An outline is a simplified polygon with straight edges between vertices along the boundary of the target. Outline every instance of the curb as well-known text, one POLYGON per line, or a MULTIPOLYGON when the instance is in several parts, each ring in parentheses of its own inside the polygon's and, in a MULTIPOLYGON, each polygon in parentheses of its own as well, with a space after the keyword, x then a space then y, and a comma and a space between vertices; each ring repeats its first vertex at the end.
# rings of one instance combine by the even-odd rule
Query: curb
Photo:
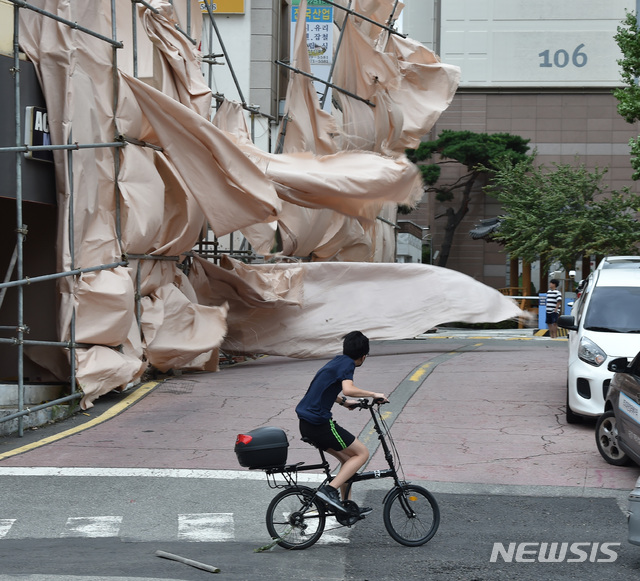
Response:
POLYGON ((142 384, 133 391, 125 398, 111 407, 100 415, 79 425, 31 443, 0 454, 0 461, 7 458, 21 454, 68 437, 105 422, 120 414, 141 399, 153 391, 162 381, 153 381, 142 384))

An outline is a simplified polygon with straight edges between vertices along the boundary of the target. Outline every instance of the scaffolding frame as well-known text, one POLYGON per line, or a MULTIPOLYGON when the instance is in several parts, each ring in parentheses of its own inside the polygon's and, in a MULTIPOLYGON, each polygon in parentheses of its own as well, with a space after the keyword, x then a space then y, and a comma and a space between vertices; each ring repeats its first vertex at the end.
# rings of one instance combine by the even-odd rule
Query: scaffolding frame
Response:
MULTIPOLYGON (((117 38, 116 13, 116 0, 111 0, 112 36, 108 37, 21 0, 8 0, 13 6, 13 68, 15 111, 15 146, 0 147, 0 154, 14 154, 16 178, 15 204, 16 244, 6 273, 0 285, 0 309, 8 289, 13 288, 17 291, 17 326, 1 326, 0 331, 14 331, 14 337, 0 337, 0 343, 17 347, 17 380, 15 384, 0 383, 0 389, 17 389, 17 412, 0 417, 0 423, 18 419, 18 436, 24 436, 24 418, 37 411, 78 400, 83 394, 76 385, 76 349, 90 347, 94 344, 77 343, 75 339, 75 306, 70 320, 69 341, 40 341, 26 338, 29 329, 25 322, 24 288, 28 285, 70 277, 77 277, 85 273, 107 270, 129 265, 132 260, 138 261, 135 279, 135 314, 139 331, 141 323, 140 266, 144 260, 159 260, 179 262, 193 253, 188 251, 177 256, 135 255, 122 252, 120 261, 76 269, 74 262, 75 251, 74 230, 73 152, 83 149, 108 148, 113 149, 115 213, 117 244, 122 250, 120 194, 118 179, 120 162, 118 151, 125 146, 150 147, 160 150, 157 146, 122 136, 118 130, 115 113, 118 99, 117 51, 125 46, 117 38), (30 10, 109 44, 112 48, 114 133, 117 137, 115 141, 100 143, 78 143, 71 140, 66 144, 31 146, 24 144, 21 114, 20 57, 20 10, 30 10), (26 152, 65 150, 67 156, 69 187, 69 247, 71 263, 70 270, 32 277, 26 276, 24 270, 24 245, 29 227, 23 223, 23 159, 26 152), (27 386, 24 375, 25 346, 39 346, 63 348, 69 351, 70 373, 69 378, 70 394, 32 407, 25 407, 25 390, 27 386)), ((273 118, 246 104, 215 21, 211 6, 207 4, 210 19, 225 55, 207 55, 205 62, 210 65, 223 63, 214 62, 216 57, 225 56, 245 108, 253 114, 273 118)), ((218 239, 214 238, 213 252, 207 250, 209 242, 199 242, 202 255, 217 261, 223 253, 247 260, 257 258, 251 249, 234 250, 233 246, 226 252, 220 249, 218 239)), ((145 0, 130 0, 132 9, 133 64, 134 76, 138 76, 137 15, 136 5, 140 4, 157 14, 157 10, 145 0)), ((191 2, 186 1, 187 26, 185 31, 176 23, 175 29, 194 45, 198 42, 191 37, 191 2)), ((219 103, 223 96, 213 95, 219 103)), ((117 350, 122 346, 110 347, 117 350)))
MULTIPOLYGON (((112 148, 114 164, 115 227, 118 247, 122 250, 120 192, 118 180, 120 161, 118 151, 126 146, 162 148, 119 134, 116 113, 118 101, 118 50, 123 49, 123 43, 117 39, 116 0, 110 0, 112 29, 111 38, 33 5, 24 0, 8 0, 13 6, 13 68, 15 111, 15 146, 0 147, 0 154, 15 154, 16 189, 15 196, 16 214, 15 219, 16 245, 3 281, 0 285, 0 309, 7 289, 15 288, 17 292, 17 326, 0 326, 0 331, 14 331, 14 337, 0 337, 0 344, 17 346, 17 384, 0 384, 0 389, 14 388, 18 390, 18 411, 0 418, 0 423, 18 419, 18 436, 24 435, 24 418, 34 412, 79 399, 83 395, 76 385, 76 349, 90 347, 94 344, 77 343, 75 339, 75 307, 71 317, 68 341, 40 341, 26 338, 30 328, 25 324, 24 288, 28 285, 126 266, 133 260, 138 261, 135 277, 135 314, 139 332, 141 324, 140 267, 144 260, 164 260, 179 262, 192 256, 194 252, 185 252, 177 256, 135 255, 122 252, 120 261, 76 269, 74 262, 75 251, 74 230, 73 152, 84 149, 112 148), (70 136, 67 144, 32 146, 24 144, 21 116, 20 59, 19 41, 20 37, 19 10, 30 10, 109 44, 112 48, 113 115, 114 141, 101 143, 74 143, 70 136), (25 153, 56 150, 66 151, 68 168, 69 194, 68 240, 71 263, 70 270, 32 277, 24 274, 24 245, 29 226, 23 223, 23 161, 25 153), (70 365, 70 394, 29 408, 25 407, 24 346, 42 346, 68 349, 70 365)), ((255 140, 254 121, 257 116, 267 119, 270 131, 282 119, 260 111, 259 107, 247 103, 219 29, 210 2, 205 2, 210 25, 208 47, 213 47, 213 32, 223 53, 210 52, 202 56, 202 62, 208 66, 208 85, 211 91, 213 66, 219 65, 228 66, 243 109, 251 115, 251 137, 255 140), (224 58, 226 62, 219 62, 218 58, 224 58)), ((254 253, 245 238, 238 249, 234 248, 234 235, 230 234, 229 249, 222 250, 218 237, 214 235, 213 241, 207 239, 197 242, 198 254, 216 262, 225 254, 248 262, 262 258, 254 253)), ((343 25, 332 61, 328 80, 318 78, 278 60, 274 63, 326 85, 324 93, 318 97, 323 108, 330 87, 351 97, 365 102, 373 108, 374 104, 332 83, 331 79, 340 47, 345 26, 343 25)), ((360 18, 392 34, 407 37, 393 28, 398 0, 394 4, 386 25, 351 10, 352 0, 345 7, 330 0, 322 1, 345 12, 345 22, 350 17, 360 18)), ((138 3, 157 14, 156 9, 145 0, 131 0, 133 74, 138 77, 137 7, 138 3)), ((187 26, 185 30, 175 23, 175 29, 194 45, 198 42, 191 37, 191 2, 187 1, 187 26)), ((286 131, 287 117, 283 116, 276 151, 281 149, 286 131)), ((218 105, 225 100, 224 95, 211 92, 218 105)), ((283 257, 283 260, 301 260, 295 257, 283 257)), ((381 217, 377 217, 381 221, 397 227, 381 217)))

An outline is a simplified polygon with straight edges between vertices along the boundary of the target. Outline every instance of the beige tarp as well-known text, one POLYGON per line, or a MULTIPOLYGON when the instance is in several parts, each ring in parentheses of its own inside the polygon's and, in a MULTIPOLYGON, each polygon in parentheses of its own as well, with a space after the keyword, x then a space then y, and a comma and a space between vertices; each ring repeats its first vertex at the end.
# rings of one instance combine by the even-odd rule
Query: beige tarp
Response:
POLYGON ((522 314, 515 303, 497 291, 461 273, 440 267, 420 264, 317 263, 248 265, 226 258, 220 267, 201 259, 196 259, 191 270, 190 278, 201 302, 208 305, 229 304, 229 329, 222 347, 231 352, 276 354, 297 357, 324 356, 339 350, 341 336, 352 330, 359 329, 372 339, 396 339, 411 338, 441 323, 462 320, 469 322, 500 321, 522 314))
MULTIPOLYGON (((284 202, 278 219, 280 246, 279 253, 288 256, 308 257, 312 260, 365 261, 382 262, 395 260, 395 233, 394 228, 396 203, 379 203, 369 207, 369 215, 354 218, 341 215, 328 209, 310 207, 295 200, 290 200, 295 203, 284 202), (380 218, 371 223, 373 217, 380 218)), ((340 134, 334 118, 320 108, 315 87, 309 77, 291 72, 287 91, 285 117, 281 125, 278 143, 285 153, 306 151, 318 155, 334 153, 345 140, 340 134)), ((306 0, 300 3, 299 22, 295 33, 292 66, 306 73, 311 73, 305 30, 306 0)), ((270 225, 262 224, 243 231, 254 247, 264 254, 268 254, 275 245, 275 231, 270 225)), ((412 205, 422 197, 421 187, 412 190, 416 193, 405 200, 405 204, 412 205)), ((239 128, 236 134, 246 136, 246 129, 239 128)), ((238 118, 237 109, 233 115, 238 118)), ((216 117, 224 112, 219 111, 216 117)))
POLYGON ((345 23, 345 31, 341 48, 337 56, 333 83, 373 103, 375 107, 337 91, 334 97, 339 101, 342 112, 341 119, 341 148, 346 149, 369 149, 389 155, 402 155, 406 148, 415 148, 430 130, 440 115, 451 103, 460 79, 460 68, 442 63, 434 53, 419 43, 377 29, 376 41, 372 40, 366 32, 373 26, 349 17, 345 23))
MULTIPOLYGON (((85 268, 119 261, 122 254, 177 254, 190 250, 201 235, 207 211, 213 216, 215 203, 202 183, 226 182, 218 194, 233 202, 238 190, 227 186, 224 164, 210 164, 195 177, 184 166, 184 157, 130 145, 119 151, 118 193, 116 193, 113 150, 105 148, 79 150, 73 153, 73 182, 68 179, 67 154, 55 152, 59 215, 58 261, 60 269, 85 268), (121 208, 121 244, 118 239, 115 205, 119 195, 121 208), (69 215, 73 207, 74 256, 70 255, 69 215)), ((217 349, 226 331, 226 307, 198 306, 189 283, 172 262, 130 260, 129 267, 63 279, 60 284, 60 338, 68 339, 73 308, 76 312, 76 340, 97 344, 93 348, 77 349, 77 380, 85 395, 81 404, 86 408, 101 394, 139 379, 149 362, 160 369, 187 365, 196 358, 206 367, 212 357, 217 364, 217 349), (140 294, 144 297, 140 305, 142 336, 136 321, 135 279, 141 279, 140 294)), ((36 64, 47 104, 53 143, 100 143, 114 141, 112 50, 109 44, 28 10, 20 10, 20 46, 36 64)), ((164 15, 172 14, 170 3, 157 1, 159 16, 144 9, 146 28, 155 32, 156 58, 167 63, 157 81, 171 96, 163 96, 206 124, 211 95, 201 79, 195 51, 182 41, 164 15)), ((41 0, 34 4, 49 12, 110 37, 111 3, 107 0, 92 2, 41 0)), ((245 160, 244 190, 257 178, 271 194, 268 199, 247 195, 238 222, 224 225, 231 230, 251 222, 245 209, 260 221, 274 216, 280 203, 272 186, 250 161, 245 160)), ((139 115, 138 105, 121 83, 118 92, 117 132, 125 128, 129 137, 143 138, 151 129, 139 115)), ((53 369, 57 357, 37 352, 38 362, 53 369)), ((118 14, 132 13, 129 0, 117 2, 118 14)), ((200 15, 198 2, 193 2, 194 30, 199 30, 200 15)), ((199 147, 192 155, 204 155, 199 147)), ((218 206, 227 205, 219 198, 218 206)))
MULTIPOLYGON (((20 13, 20 47, 36 65, 46 99, 53 143, 99 144, 123 138, 127 147, 74 150, 72 174, 67 152, 55 151, 59 218, 58 261, 60 270, 94 267, 127 259, 127 265, 60 281, 60 337, 68 341, 74 310, 76 339, 95 346, 78 348, 75 365, 85 407, 102 394, 137 380, 149 364, 163 371, 173 367, 216 369, 220 344, 234 351, 307 355, 331 351, 342 332, 358 327, 375 339, 408 336, 445 320, 499 320, 519 314, 512 301, 458 273, 414 265, 348 263, 344 262, 251 266, 227 260, 220 268, 197 257, 184 261, 208 225, 217 236, 242 229, 266 254, 278 222, 287 253, 313 255, 315 260, 393 261, 393 228, 378 228, 378 216, 394 221, 396 203, 413 204, 423 195, 418 171, 397 149, 407 142, 404 135, 425 130, 445 105, 457 80, 413 45, 389 40, 382 51, 377 49, 378 37, 360 22, 350 33, 375 59, 380 58, 392 78, 388 88, 373 87, 370 76, 357 84, 390 111, 377 120, 369 151, 341 151, 344 135, 332 137, 333 123, 317 106, 304 83, 293 79, 290 112, 299 122, 309 112, 314 118, 299 124, 298 136, 281 155, 263 152, 251 143, 234 107, 225 108, 230 117, 209 122, 211 95, 200 72, 198 50, 176 30, 189 28, 198 43, 201 28, 199 2, 191 0, 193 23, 185 23, 186 1, 149 0, 158 13, 138 4, 139 29, 148 35, 141 43, 139 70, 146 81, 134 78, 130 60, 119 57, 115 76, 112 66, 112 48, 108 43, 24 8, 20 13), (400 97, 416 107, 424 90, 435 105, 419 108, 419 120, 397 116, 400 97)), ((111 0, 32 0, 36 6, 111 38, 111 0)), ((118 38, 130 47, 132 27, 121 23, 131 11, 131 0, 117 0, 118 38)), ((389 9, 389 0, 362 0, 357 5, 372 15, 389 9)), ((49 359, 37 350, 38 362, 65 377, 55 353, 49 359)))

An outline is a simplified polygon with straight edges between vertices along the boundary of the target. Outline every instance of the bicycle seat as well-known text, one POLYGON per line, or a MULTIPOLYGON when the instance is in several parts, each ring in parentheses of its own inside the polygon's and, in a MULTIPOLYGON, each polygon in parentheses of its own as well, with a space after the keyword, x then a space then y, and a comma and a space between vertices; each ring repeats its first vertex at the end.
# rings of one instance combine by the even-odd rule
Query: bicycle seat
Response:
POLYGON ((306 436, 302 436, 301 438, 301 442, 302 441, 317 448, 318 446, 308 438, 306 436))

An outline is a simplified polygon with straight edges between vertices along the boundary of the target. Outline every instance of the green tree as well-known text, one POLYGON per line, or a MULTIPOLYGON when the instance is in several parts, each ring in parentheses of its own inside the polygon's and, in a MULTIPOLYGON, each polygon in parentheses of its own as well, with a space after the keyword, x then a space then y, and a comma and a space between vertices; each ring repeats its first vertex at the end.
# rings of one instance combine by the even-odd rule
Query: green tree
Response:
MULTIPOLYGON (((640 77, 640 32, 638 28, 637 16, 628 11, 625 19, 617 29, 617 33, 614 37, 624 57, 617 61, 622 70, 621 74, 625 87, 616 89, 612 92, 618 101, 618 112, 629 124, 640 120, 640 87, 637 82, 640 77)), ((640 144, 638 139, 630 139, 631 151, 631 165, 634 170, 632 178, 636 180, 640 179, 640 144)))
POLYGON ((531 263, 539 258, 545 262, 558 260, 568 272, 580 256, 635 253, 634 248, 640 237, 640 225, 634 216, 640 208, 640 197, 626 190, 605 195, 607 189, 601 184, 606 170, 588 171, 584 165, 554 164, 552 169, 534 165, 535 155, 515 164, 501 163, 494 173, 491 184, 484 191, 499 200, 505 212, 499 230, 492 236, 495 241, 503 243, 507 252, 531 263))
POLYGON ((524 159, 529 148, 527 139, 506 133, 487 134, 462 131, 444 130, 436 140, 422 143, 417 149, 406 151, 409 159, 420 166, 426 193, 433 193, 438 201, 446 205, 446 209, 442 214, 436 215, 436 219, 445 218, 444 236, 438 261, 438 266, 446 266, 454 239, 455 231, 469 210, 469 205, 475 186, 489 177, 495 164, 503 163, 514 164, 524 159), (456 164, 464 166, 464 173, 452 183, 440 184, 441 167, 446 164, 456 164))

